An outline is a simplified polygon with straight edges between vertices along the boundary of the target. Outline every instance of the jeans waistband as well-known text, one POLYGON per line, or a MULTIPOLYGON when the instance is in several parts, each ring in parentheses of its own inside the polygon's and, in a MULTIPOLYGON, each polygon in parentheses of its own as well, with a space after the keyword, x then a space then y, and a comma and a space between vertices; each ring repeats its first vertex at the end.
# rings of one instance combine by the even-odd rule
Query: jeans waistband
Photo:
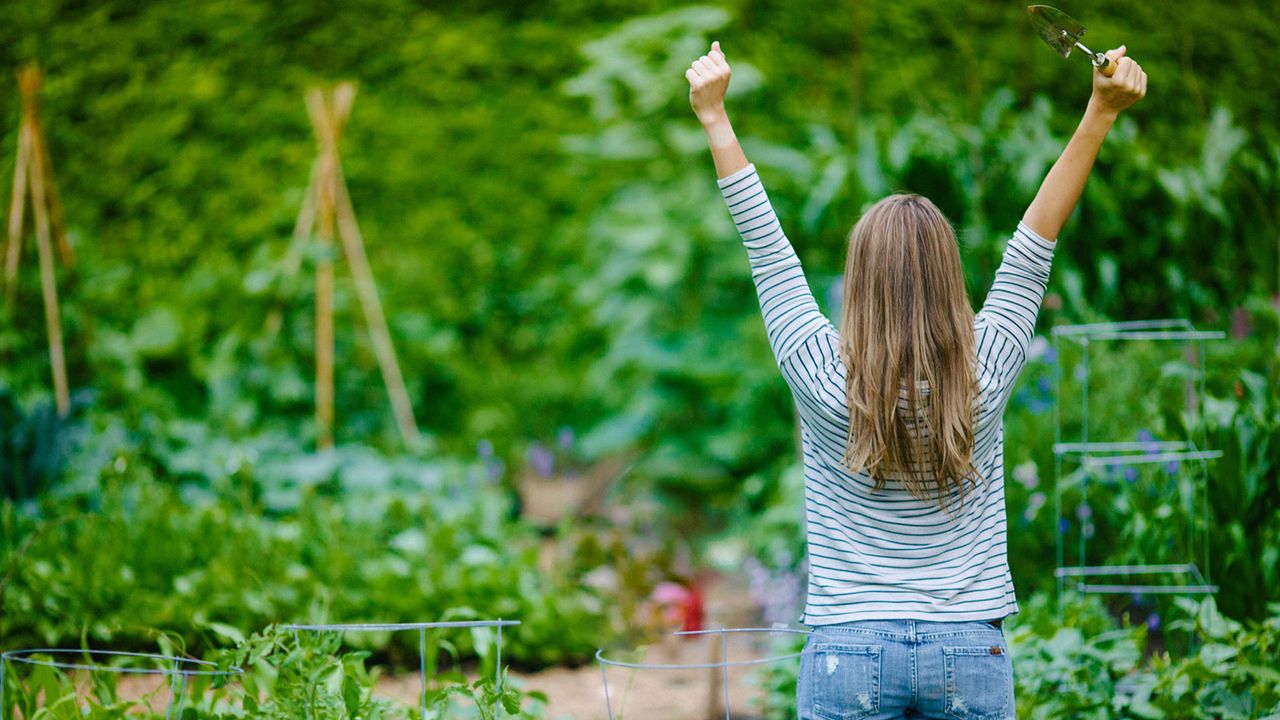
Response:
POLYGON ((983 621, 947 622, 915 620, 865 620, 831 625, 813 626, 810 630, 817 636, 872 635, 910 642, 926 639, 997 633, 1003 635, 1001 619, 983 621))

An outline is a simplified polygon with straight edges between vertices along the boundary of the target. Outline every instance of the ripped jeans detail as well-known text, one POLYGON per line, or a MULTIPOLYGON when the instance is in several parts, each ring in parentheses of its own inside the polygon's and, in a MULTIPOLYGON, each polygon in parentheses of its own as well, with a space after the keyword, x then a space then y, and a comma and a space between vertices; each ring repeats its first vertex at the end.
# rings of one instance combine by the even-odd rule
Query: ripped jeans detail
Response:
POLYGON ((813 667, 810 671, 814 689, 814 718, 820 720, 858 720, 869 717, 879 710, 880 696, 881 647, 874 645, 859 645, 836 643, 814 643, 811 654, 813 667))

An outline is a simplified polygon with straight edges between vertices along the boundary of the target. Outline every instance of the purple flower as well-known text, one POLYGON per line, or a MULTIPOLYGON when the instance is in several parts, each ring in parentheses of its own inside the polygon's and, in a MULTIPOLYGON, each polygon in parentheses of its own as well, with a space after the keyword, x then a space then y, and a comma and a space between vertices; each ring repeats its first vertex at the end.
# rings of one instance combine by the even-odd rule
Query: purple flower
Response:
POLYGON ((1132 467, 1127 467, 1124 472, 1124 476, 1125 480, 1131 483, 1135 482, 1137 478, 1138 474, 1136 468, 1132 467))
POLYGON ((491 460, 487 465, 490 481, 498 481, 503 475, 505 471, 505 463, 500 460, 491 460))
POLYGON ((1148 617, 1146 622, 1149 632, 1155 632, 1159 630, 1161 626, 1161 620, 1159 614, 1153 611, 1148 617))
POLYGON ((1069 531, 1070 527, 1069 519, 1064 518, 1060 518, 1058 525, 1058 530, 1061 535, 1065 535, 1069 531))
POLYGON ((1141 428, 1137 434, 1137 441, 1145 443, 1149 443, 1154 441, 1155 437, 1151 430, 1147 428, 1141 428))
POLYGON ((1054 364, 1057 358, 1056 347, 1051 346, 1046 349, 1044 358, 1045 362, 1049 364, 1054 364))
POLYGON ((476 450, 479 457, 483 459, 491 459, 494 455, 494 448, 492 443, 487 439, 482 439, 477 443, 476 450))
POLYGON ((1178 474, 1180 467, 1180 463, 1177 461, 1170 461, 1165 465, 1165 469, 1167 473, 1172 474, 1178 474))
POLYGON ((1146 600, 1145 595, 1140 592, 1135 591, 1131 593, 1132 602, 1136 605, 1140 607, 1144 605, 1146 600))
POLYGON ((554 457, 551 451, 540 443, 534 442, 528 446, 526 453, 526 459, 529 465, 542 477, 549 477, 553 474, 554 466, 554 457))
POLYGON ((1082 503, 1077 508, 1076 513, 1078 518, 1082 520, 1088 520, 1092 515, 1092 508, 1086 503, 1082 503))
POLYGON ((1037 386, 1041 392, 1047 394, 1051 392, 1052 386, 1051 382, 1048 377, 1041 377, 1038 382, 1037 386))
POLYGON ((568 426, 562 426, 557 433, 557 444, 560 449, 564 451, 568 451, 572 449, 575 439, 575 435, 573 429, 568 426))

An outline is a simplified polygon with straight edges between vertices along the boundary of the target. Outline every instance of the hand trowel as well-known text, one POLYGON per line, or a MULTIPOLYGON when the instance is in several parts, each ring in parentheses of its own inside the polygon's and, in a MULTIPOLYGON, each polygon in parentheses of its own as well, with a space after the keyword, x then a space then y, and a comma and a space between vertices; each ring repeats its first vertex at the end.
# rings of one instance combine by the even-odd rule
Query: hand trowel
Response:
POLYGON ((1067 14, 1055 8, 1044 5, 1032 5, 1027 8, 1033 27, 1046 43, 1065 58, 1069 56, 1073 49, 1078 48, 1089 56, 1093 64, 1102 75, 1109 77, 1115 73, 1116 65, 1103 53, 1095 53, 1081 43, 1080 39, 1087 30, 1067 14))

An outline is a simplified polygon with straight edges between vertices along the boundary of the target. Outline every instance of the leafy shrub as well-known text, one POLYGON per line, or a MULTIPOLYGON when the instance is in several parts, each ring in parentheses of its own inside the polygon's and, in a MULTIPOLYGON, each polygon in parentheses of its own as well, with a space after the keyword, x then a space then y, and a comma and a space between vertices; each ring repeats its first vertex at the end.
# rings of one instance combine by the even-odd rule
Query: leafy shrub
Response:
MULTIPOLYGON (((510 497, 491 484, 484 468, 443 462, 422 463, 404 459, 385 464, 360 450, 328 459, 302 456, 256 499, 243 485, 179 488, 149 478, 149 467, 137 457, 120 457, 105 469, 100 493, 92 497, 45 498, 33 517, 11 504, 0 505, 0 568, 9 568, 0 592, 0 643, 7 647, 46 646, 85 637, 121 648, 146 643, 155 628, 177 632, 195 649, 217 642, 210 627, 229 626, 245 630, 278 621, 411 621, 436 619, 451 611, 492 618, 519 618, 523 623, 507 634, 512 661, 537 665, 587 658, 610 627, 604 599, 575 580, 585 569, 568 566, 547 573, 539 564, 539 538, 530 528, 509 519, 510 497), (371 486, 381 476, 386 487, 371 486)), ((393 639, 382 638, 371 646, 402 653, 393 639)), ((467 657, 475 651, 464 641, 459 650, 467 657)))
MULTIPOLYGON (((214 653, 211 657, 218 670, 242 669, 244 673, 164 678, 184 695, 172 705, 182 708, 181 720, 236 718, 247 720, 356 720, 406 720, 423 717, 418 710, 372 695, 381 670, 367 667, 370 652, 344 650, 338 633, 295 633, 274 625, 238 641, 235 647, 214 653)), ((73 674, 56 667, 11 663, 0 710, 5 716, 49 720, 169 717, 169 709, 156 706, 154 691, 135 701, 120 698, 116 673, 103 671, 91 673, 92 688, 85 694, 73 674)), ((501 703, 504 717, 525 720, 540 717, 545 697, 538 692, 526 694, 506 680, 505 670, 500 694, 491 673, 471 682, 459 673, 429 673, 423 680, 425 692, 421 702, 428 712, 423 720, 465 718, 491 720, 497 716, 496 706, 501 703)), ((93 655, 55 659, 94 665, 93 655)), ((138 668, 153 669, 145 663, 138 668)))
POLYGON ((1212 516, 1210 540, 1218 577, 1227 578, 1220 599, 1223 609, 1233 617, 1258 619, 1264 617, 1268 603, 1280 598, 1280 396, 1276 378, 1243 370, 1238 383, 1238 395, 1209 403, 1207 417, 1210 446, 1223 451, 1223 457, 1214 463, 1209 498, 1212 516))
MULTIPOLYGON (((283 720, 306 717, 318 720, 350 718, 420 718, 417 708, 413 709, 371 696, 379 673, 366 667, 369 651, 343 651, 341 633, 295 633, 274 625, 238 642, 235 648, 220 653, 220 666, 245 669, 233 697, 244 707, 243 717, 283 720)), ((502 705, 503 716, 523 720, 541 716, 537 709, 545 699, 540 693, 525 694, 507 680, 504 668, 500 694, 492 671, 482 672, 480 678, 471 682, 459 672, 438 672, 433 654, 424 685, 423 703, 430 719, 473 718, 491 720, 497 716, 496 706, 502 705), (534 703, 526 707, 526 699, 534 703)), ((440 651, 434 642, 426 649, 429 654, 440 651)))

